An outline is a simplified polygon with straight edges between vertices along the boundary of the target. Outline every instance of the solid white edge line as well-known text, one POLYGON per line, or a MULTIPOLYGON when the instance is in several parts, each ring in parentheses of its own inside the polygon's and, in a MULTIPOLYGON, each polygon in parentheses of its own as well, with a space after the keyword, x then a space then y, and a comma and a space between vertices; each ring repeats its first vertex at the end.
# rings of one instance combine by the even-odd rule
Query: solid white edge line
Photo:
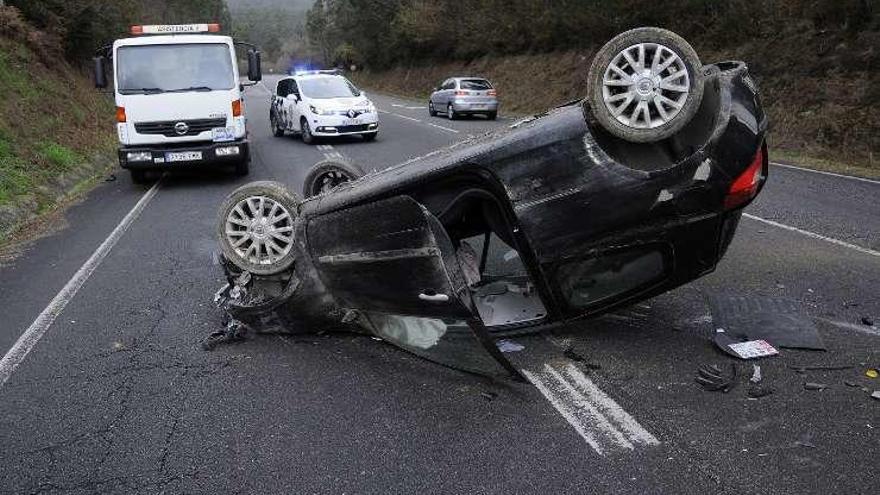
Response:
POLYGON ((813 238, 817 239, 860 252, 864 254, 880 257, 880 252, 836 239, 808 231, 753 215, 747 213, 743 213, 744 217, 786 230, 794 232, 813 238))
POLYGON ((783 164, 775 162, 770 162, 771 165, 789 169, 797 170, 812 173, 831 176, 846 179, 853 180, 880 185, 880 181, 871 179, 837 173, 807 168, 793 165, 783 164))
POLYGON ((161 177, 141 198, 97 249, 93 253, 22 335, 0 361, 0 388, 4 385, 18 366, 43 336, 68 303, 76 294, 139 215, 156 193, 162 181, 161 177))
POLYGON ((521 372, 541 393, 551 404, 567 421, 588 444, 600 455, 604 455, 604 450, 597 442, 591 433, 585 429, 578 419, 571 412, 566 409, 562 403, 549 388, 540 377, 522 368, 521 372))

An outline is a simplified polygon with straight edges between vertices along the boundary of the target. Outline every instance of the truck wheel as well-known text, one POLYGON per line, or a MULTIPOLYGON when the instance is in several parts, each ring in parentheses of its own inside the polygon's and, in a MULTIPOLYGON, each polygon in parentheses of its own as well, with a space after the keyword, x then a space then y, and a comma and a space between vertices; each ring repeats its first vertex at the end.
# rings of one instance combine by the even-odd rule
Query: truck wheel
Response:
POLYGON ((147 172, 144 170, 139 170, 131 169, 130 171, 131 179, 134 184, 145 184, 147 181, 147 172))
POLYGON ((283 137, 285 132, 284 129, 279 126, 277 120, 274 115, 270 113, 270 123, 273 133, 274 137, 283 137))
POLYGON ((597 53, 588 72, 587 85, 587 98, 592 116, 611 134, 632 142, 654 142, 670 137, 683 128, 698 111, 703 96, 704 82, 701 63, 695 51, 683 38, 668 30, 652 27, 643 27, 624 32, 609 41, 597 53))
POLYGON ((227 259, 238 267, 257 275, 270 275, 282 272, 293 264, 295 255, 294 244, 294 222, 298 204, 300 199, 283 185, 274 181, 260 181, 247 184, 233 191, 225 200, 221 207, 217 225, 217 233, 222 253, 227 259))
POLYGON ((303 194, 304 197, 310 197, 326 193, 342 183, 353 181, 365 175, 361 168, 354 164, 346 161, 330 160, 324 160, 316 164, 311 168, 304 181, 303 194))
POLYGON ((314 141, 314 136, 312 135, 308 121, 304 117, 301 121, 301 135, 302 141, 306 144, 312 144, 314 141))

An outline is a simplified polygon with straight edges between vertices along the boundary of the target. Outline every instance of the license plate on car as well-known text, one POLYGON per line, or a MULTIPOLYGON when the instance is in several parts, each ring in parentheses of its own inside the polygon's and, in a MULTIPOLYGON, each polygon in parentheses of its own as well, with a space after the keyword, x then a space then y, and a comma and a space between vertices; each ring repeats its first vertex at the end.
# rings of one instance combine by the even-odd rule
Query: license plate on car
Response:
POLYGON ((359 119, 348 119, 343 121, 343 125, 347 126, 354 125, 360 125, 364 122, 363 121, 359 119))
POLYGON ((487 107, 487 105, 483 104, 477 104, 472 106, 474 107, 472 108, 479 109, 486 109, 487 107))
POLYGON ((233 141, 235 138, 235 127, 218 127, 212 129, 212 138, 213 142, 224 142, 233 141))
POLYGON ((184 152, 166 152, 165 157, 165 161, 169 162, 197 161, 202 160, 202 151, 186 151, 184 152))

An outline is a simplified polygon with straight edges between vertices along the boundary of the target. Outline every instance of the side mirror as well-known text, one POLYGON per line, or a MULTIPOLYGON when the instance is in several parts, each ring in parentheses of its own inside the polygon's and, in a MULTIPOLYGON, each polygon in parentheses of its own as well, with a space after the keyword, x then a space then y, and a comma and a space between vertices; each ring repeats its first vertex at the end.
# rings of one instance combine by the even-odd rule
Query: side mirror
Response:
POLYGON ((101 89, 106 88, 108 84, 105 70, 106 58, 102 56, 97 56, 99 57, 94 57, 94 83, 95 87, 101 89))
POLYGON ((262 77, 261 64, 261 52, 257 50, 252 49, 247 51, 248 59, 248 80, 256 82, 261 81, 262 77))

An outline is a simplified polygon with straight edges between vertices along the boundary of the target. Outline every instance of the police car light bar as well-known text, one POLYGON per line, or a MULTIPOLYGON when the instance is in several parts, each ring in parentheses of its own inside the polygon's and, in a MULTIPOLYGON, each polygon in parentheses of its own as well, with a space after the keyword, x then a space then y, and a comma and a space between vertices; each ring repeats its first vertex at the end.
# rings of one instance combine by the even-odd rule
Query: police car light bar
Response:
POLYGON ((135 25, 131 26, 131 35, 154 34, 173 34, 196 33, 204 33, 202 32, 216 33, 220 32, 220 25, 216 23, 208 24, 189 24, 167 25, 135 25))

